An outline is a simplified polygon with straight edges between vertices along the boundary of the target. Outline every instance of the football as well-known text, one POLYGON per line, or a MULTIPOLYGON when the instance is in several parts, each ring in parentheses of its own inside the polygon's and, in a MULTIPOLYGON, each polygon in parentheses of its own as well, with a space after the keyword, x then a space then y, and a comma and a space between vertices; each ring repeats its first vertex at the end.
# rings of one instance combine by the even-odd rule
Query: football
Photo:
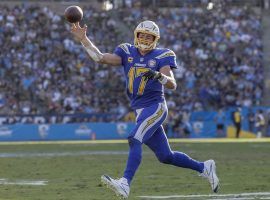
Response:
POLYGON ((83 13, 82 9, 78 6, 70 6, 66 8, 64 14, 67 21, 71 23, 75 23, 81 21, 83 17, 83 13))

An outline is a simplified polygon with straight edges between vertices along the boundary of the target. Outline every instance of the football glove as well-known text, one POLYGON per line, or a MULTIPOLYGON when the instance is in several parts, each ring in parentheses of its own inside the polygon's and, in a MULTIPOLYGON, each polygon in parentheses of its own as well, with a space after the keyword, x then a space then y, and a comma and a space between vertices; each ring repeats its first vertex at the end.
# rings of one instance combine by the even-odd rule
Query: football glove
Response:
POLYGON ((161 78, 162 76, 160 72, 156 71, 150 69, 150 70, 143 74, 142 77, 144 77, 144 79, 150 79, 157 80, 161 78))

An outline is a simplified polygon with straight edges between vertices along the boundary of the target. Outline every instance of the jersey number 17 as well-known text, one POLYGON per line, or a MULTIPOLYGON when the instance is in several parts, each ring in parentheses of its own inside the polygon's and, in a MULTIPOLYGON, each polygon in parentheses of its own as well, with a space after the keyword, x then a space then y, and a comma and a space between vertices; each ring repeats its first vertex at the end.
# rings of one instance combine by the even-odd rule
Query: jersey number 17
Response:
MULTIPOLYGON (((129 93, 133 94, 133 87, 135 78, 140 76, 144 73, 148 71, 148 69, 146 68, 142 68, 138 67, 140 68, 131 67, 128 73, 128 80, 129 78, 128 85, 129 93)), ((143 78, 142 77, 140 83, 137 93, 137 95, 142 95, 144 91, 144 90, 147 82, 148 81, 143 78)))

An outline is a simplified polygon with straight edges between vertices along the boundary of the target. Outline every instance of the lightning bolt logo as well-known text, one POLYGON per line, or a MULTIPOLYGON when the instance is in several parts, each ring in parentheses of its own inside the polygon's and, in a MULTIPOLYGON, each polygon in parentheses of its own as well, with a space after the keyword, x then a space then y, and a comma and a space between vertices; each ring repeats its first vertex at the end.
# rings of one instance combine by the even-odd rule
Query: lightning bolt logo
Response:
POLYGON ((157 113, 156 113, 154 117, 153 117, 148 120, 146 125, 143 130, 141 134, 143 134, 144 131, 152 124, 157 120, 155 119, 158 119, 163 113, 164 110, 162 105, 160 109, 157 113))

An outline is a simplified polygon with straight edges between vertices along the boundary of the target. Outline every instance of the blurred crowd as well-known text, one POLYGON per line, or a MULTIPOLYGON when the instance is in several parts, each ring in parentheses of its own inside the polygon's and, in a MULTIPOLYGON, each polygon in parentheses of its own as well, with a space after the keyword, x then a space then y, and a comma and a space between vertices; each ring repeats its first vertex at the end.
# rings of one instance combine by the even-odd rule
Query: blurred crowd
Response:
MULTIPOLYGON (((0 72, 0 115, 7 114, 13 116, 20 114, 26 115, 37 114, 49 115, 60 114, 88 113, 90 117, 89 121, 107 120, 108 121, 117 120, 115 116, 122 116, 126 111, 128 103, 123 92, 125 87, 124 79, 121 74, 121 68, 107 68, 107 66, 98 65, 91 61, 83 50, 79 42, 74 40, 70 33, 70 25, 66 23, 63 17, 53 12, 46 7, 34 6, 20 6, 12 8, 1 6, 0 17, 0 34, 1 52, 0 61, 1 65, 0 72), (111 114, 104 119, 104 113, 111 114)), ((104 52, 111 52, 118 43, 122 37, 122 33, 116 26, 116 22, 112 19, 107 12, 98 12, 91 8, 85 8, 85 19, 91 19, 91 24, 88 33, 99 48, 104 52)))
MULTIPOLYGON (((245 106, 260 105, 263 93, 263 80, 261 26, 261 15, 246 7, 228 7, 217 3, 213 9, 208 9, 204 6, 200 7, 184 6, 180 8, 170 9, 165 8, 153 10, 138 8, 120 10, 116 13, 112 11, 98 11, 90 7, 84 7, 84 21, 88 26, 88 34, 102 52, 112 52, 117 45, 124 42, 133 43, 133 30, 140 21, 148 19, 155 21, 160 26, 161 36, 159 46, 172 49, 177 55, 179 67, 175 72, 175 76, 178 83, 178 89, 172 93, 167 91, 168 106, 171 110, 169 120, 178 120, 187 118, 190 112, 208 109, 215 109, 228 106, 245 106)), ((0 6, 0 42, 1 46, 0 63, 0 116, 8 114, 14 118, 13 123, 21 119, 13 116, 20 115, 33 115, 77 114, 84 113, 89 117, 80 117, 84 121, 114 121, 135 119, 130 114, 129 103, 125 94, 125 84, 122 69, 118 67, 111 67, 96 64, 89 59, 78 41, 75 41, 69 31, 71 26, 65 22, 63 17, 46 7, 24 5, 11 8, 4 6, 0 6)), ((79 117, 71 118, 67 122, 75 121, 79 117)))
POLYGON ((185 130, 190 128, 186 126, 187 118, 191 111, 196 111, 205 110, 213 108, 215 110, 229 106, 248 107, 261 104, 263 92, 262 42, 261 39, 262 32, 261 21, 261 15, 246 7, 229 7, 220 1, 219 4, 215 4, 213 8, 207 8, 207 5, 200 7, 185 6, 175 9, 150 10, 140 9, 132 9, 131 14, 126 10, 122 10, 122 17, 132 30, 135 23, 144 19, 151 19, 159 25, 161 33, 160 47, 168 47, 175 51, 179 63, 180 69, 175 71, 176 77, 178 81, 178 87, 177 91, 167 97, 170 110, 168 121, 173 124, 179 124, 175 127, 184 127, 185 130))

